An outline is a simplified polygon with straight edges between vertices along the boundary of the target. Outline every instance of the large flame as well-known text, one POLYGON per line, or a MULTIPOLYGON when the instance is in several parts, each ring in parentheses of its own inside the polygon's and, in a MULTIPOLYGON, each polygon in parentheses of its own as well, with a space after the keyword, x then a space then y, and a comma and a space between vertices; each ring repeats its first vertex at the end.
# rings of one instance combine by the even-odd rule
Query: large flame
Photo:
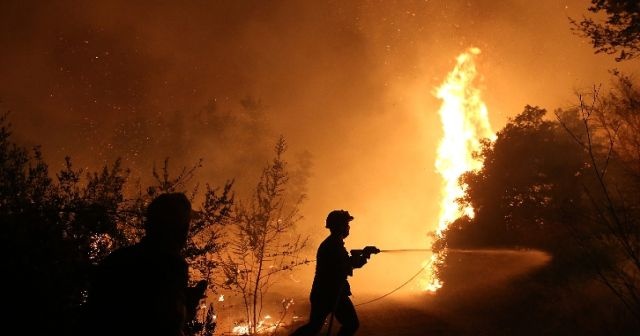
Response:
MULTIPOLYGON (((471 207, 461 209, 456 200, 464 195, 464 188, 459 183, 460 176, 467 171, 480 169, 483 162, 472 154, 481 148, 481 139, 485 138, 494 139, 495 135, 491 129, 489 121, 487 108, 481 98, 480 91, 475 85, 477 74, 474 58, 481 52, 478 48, 471 48, 458 56, 456 65, 436 92, 436 96, 443 101, 439 113, 442 123, 443 135, 438 148, 435 166, 437 171, 443 178, 442 196, 440 204, 440 212, 438 226, 436 232, 436 238, 441 238, 443 232, 451 222, 464 215, 473 217, 474 213, 471 207)), ((433 292, 437 291, 444 284, 437 278, 437 269, 444 260, 446 250, 433 255, 428 262, 430 271, 430 278, 423 283, 423 289, 433 292)))

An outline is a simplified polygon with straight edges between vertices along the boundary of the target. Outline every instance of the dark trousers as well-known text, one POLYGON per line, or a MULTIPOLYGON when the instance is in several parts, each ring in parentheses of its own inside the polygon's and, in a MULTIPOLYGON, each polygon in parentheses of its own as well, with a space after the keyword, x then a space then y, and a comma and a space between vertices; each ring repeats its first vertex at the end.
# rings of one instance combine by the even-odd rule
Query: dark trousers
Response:
POLYGON ((359 326, 359 321, 353 304, 348 296, 344 295, 337 299, 329 297, 311 297, 311 310, 309 322, 296 330, 291 336, 310 336, 317 335, 321 330, 328 315, 335 309, 334 313, 335 317, 341 326, 337 335, 342 336, 354 335, 359 326))

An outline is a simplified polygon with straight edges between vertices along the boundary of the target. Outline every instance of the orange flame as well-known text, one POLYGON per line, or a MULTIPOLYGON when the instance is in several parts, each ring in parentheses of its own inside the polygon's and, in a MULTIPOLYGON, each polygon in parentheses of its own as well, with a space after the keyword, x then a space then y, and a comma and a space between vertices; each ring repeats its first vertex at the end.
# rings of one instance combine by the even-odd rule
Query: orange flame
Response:
MULTIPOLYGON (((492 140, 496 137, 490 126, 487 107, 481 98, 480 91, 474 84, 478 74, 475 66, 474 59, 481 51, 477 48, 471 48, 457 57, 456 65, 436 92, 436 96, 443 101, 439 111, 443 130, 443 137, 440 142, 437 152, 436 169, 443 179, 442 198, 440 204, 440 212, 438 226, 436 232, 436 238, 441 238, 443 232, 449 224, 463 215, 473 217, 474 213, 472 207, 460 208, 456 200, 464 195, 464 187, 459 184, 459 177, 467 171, 480 169, 483 161, 473 157, 473 153, 481 148, 480 139, 487 138, 492 140)), ((430 272, 429 278, 423 282, 423 288, 428 291, 435 292, 444 285, 437 276, 437 269, 444 261, 446 250, 431 256, 430 260, 426 262, 430 272)))
MULTIPOLYGON (((275 319, 269 314, 264 315, 262 319, 257 322, 255 330, 255 334, 275 334, 278 328, 287 324, 284 321, 286 315, 290 308, 294 303, 293 298, 284 298, 281 302, 283 309, 283 311, 280 317, 275 319)), ((240 322, 235 324, 231 331, 233 335, 250 335, 253 330, 251 323, 240 322)), ((294 315, 291 320, 294 321, 300 317, 294 315)))

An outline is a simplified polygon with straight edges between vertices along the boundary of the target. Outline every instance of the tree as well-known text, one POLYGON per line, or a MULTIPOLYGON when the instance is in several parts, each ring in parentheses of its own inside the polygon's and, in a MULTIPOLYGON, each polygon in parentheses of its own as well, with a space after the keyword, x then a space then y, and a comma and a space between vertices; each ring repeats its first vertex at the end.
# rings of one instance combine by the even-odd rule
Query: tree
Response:
POLYGON ((603 14, 607 17, 603 22, 597 21, 592 18, 583 17, 580 22, 570 19, 574 31, 578 34, 591 40, 591 42, 597 53, 603 52, 607 54, 618 54, 615 61, 629 60, 640 56, 640 3, 636 0, 591 0, 591 6, 587 9, 594 14, 603 14))
POLYGON ((107 166, 99 173, 87 174, 85 183, 81 183, 82 171, 73 169, 70 158, 66 160, 64 168, 52 178, 38 146, 31 152, 11 141, 11 126, 6 113, 0 119, 0 219, 3 228, 0 243, 3 249, 5 276, 7 315, 11 323, 37 334, 58 333, 68 334, 77 321, 78 309, 82 304, 92 263, 101 257, 112 246, 110 237, 117 237, 117 216, 123 205, 122 188, 128 174, 117 160, 111 167, 107 166))
POLYGON ((221 286, 237 293, 242 297, 247 325, 247 334, 257 334, 261 329, 260 322, 264 300, 269 290, 277 281, 281 273, 290 271, 309 261, 299 259, 298 254, 306 244, 307 238, 292 232, 296 223, 301 219, 299 207, 304 199, 304 194, 290 194, 289 175, 283 156, 287 148, 284 138, 280 137, 275 146, 275 157, 263 170, 252 197, 247 204, 239 203, 236 207, 228 252, 221 254, 221 269, 224 274, 221 286))
POLYGON ((580 125, 570 125, 560 115, 558 118, 568 132, 588 155, 590 172, 597 183, 584 188, 589 200, 593 215, 587 219, 591 225, 573 227, 573 236, 581 244, 586 240, 595 241, 598 249, 610 251, 612 258, 603 260, 590 253, 593 249, 586 249, 589 260, 595 267, 598 277, 625 306, 638 322, 640 322, 640 197, 640 118, 640 91, 628 77, 617 74, 617 86, 607 95, 601 98, 599 88, 587 95, 579 95, 580 125))

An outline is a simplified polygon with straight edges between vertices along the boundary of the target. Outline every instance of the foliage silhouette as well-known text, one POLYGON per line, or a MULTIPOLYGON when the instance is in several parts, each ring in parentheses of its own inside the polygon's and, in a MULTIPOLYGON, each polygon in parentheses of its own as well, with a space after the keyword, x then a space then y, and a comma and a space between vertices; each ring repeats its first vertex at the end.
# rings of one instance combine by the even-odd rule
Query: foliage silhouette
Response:
POLYGON ((584 249, 589 260, 597 272, 599 278, 624 305, 640 324, 640 232, 640 144, 640 91, 628 77, 616 73, 616 86, 607 94, 601 97, 599 88, 594 88, 592 92, 579 95, 580 125, 574 125, 567 122, 562 115, 556 116, 568 132, 588 155, 589 175, 595 178, 596 183, 584 188, 589 201, 591 216, 584 219, 589 225, 571 225, 572 234, 579 244, 584 245, 586 241, 592 242, 589 247, 584 249), (592 255, 594 245, 600 250, 607 250, 612 256, 612 260, 603 260, 592 255))
MULTIPOLYGON (((167 160, 160 175, 154 168, 155 184, 142 191, 126 193, 129 183, 129 171, 123 168, 119 159, 97 172, 84 172, 73 167, 71 159, 66 157, 64 167, 51 178, 48 167, 38 146, 30 152, 11 140, 11 125, 8 121, 8 113, 0 116, 0 222, 4 226, 0 242, 4 250, 7 293, 7 304, 10 308, 5 317, 14 324, 23 326, 26 333, 41 334, 71 334, 80 327, 89 278, 96 263, 116 248, 129 245, 139 240, 142 232, 143 210, 151 198, 159 193, 181 190, 192 176, 197 166, 189 170, 185 169, 174 179, 170 179, 167 160)), ((221 227, 227 224, 234 203, 232 189, 233 182, 229 181, 221 188, 206 186, 202 204, 195 214, 185 256, 196 273, 193 282, 211 276, 216 263, 211 257, 222 245, 219 240, 221 227)), ((192 193, 193 198, 197 193, 197 187, 192 193)))
POLYGON ((591 6, 587 9, 594 14, 604 14, 606 18, 603 23, 591 18, 585 17, 579 22, 573 19, 570 19, 573 31, 579 35, 590 39, 593 46, 596 50, 596 53, 617 54, 616 61, 629 60, 640 56, 640 3, 636 0, 591 0, 591 6))

